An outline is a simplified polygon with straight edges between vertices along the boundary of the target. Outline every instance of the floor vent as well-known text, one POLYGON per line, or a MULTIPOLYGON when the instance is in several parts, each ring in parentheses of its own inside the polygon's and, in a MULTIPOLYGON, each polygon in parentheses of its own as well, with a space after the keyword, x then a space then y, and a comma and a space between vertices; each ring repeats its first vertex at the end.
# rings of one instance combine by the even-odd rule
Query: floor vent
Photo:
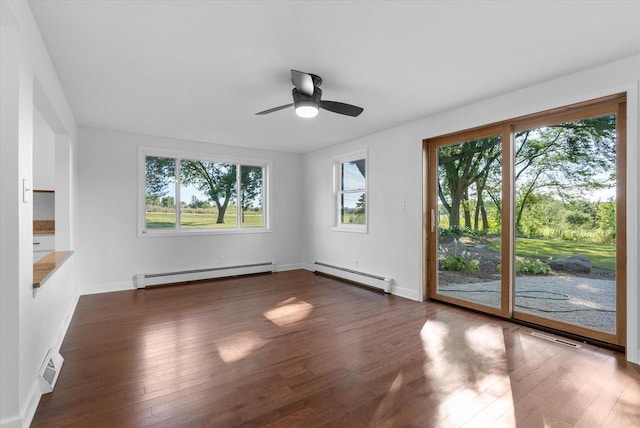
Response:
POLYGON ((580 345, 575 343, 571 342, 551 336, 536 332, 532 332, 531 335, 539 338, 553 342, 572 348, 576 349, 581 347, 580 345))
POLYGON ((64 359, 57 350, 51 348, 48 352, 43 363, 42 364, 38 374, 41 392, 44 394, 52 392, 58 378, 64 359))

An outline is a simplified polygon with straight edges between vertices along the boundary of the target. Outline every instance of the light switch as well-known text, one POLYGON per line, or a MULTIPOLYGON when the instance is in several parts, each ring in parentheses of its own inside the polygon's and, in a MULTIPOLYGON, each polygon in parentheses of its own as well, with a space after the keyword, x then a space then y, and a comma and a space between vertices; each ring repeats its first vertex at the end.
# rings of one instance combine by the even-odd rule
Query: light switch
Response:
POLYGON ((25 179, 23 179, 23 202, 25 203, 29 202, 29 194, 32 189, 31 189, 30 185, 29 180, 25 179))

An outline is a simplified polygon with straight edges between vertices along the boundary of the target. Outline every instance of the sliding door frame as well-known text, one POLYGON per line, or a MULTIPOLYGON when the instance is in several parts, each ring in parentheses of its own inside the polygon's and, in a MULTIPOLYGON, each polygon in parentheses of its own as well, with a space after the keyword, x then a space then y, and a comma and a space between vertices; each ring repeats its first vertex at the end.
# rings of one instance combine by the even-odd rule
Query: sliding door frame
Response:
POLYGON ((626 277, 627 271, 626 248, 626 180, 627 176, 626 153, 626 93, 621 93, 551 110, 507 120, 484 126, 423 140, 423 187, 424 191, 423 210, 423 247, 424 251, 423 282, 423 300, 433 299, 488 313, 502 318, 519 320, 616 345, 626 346, 626 277), (515 204, 514 149, 514 137, 516 132, 602 115, 616 113, 616 323, 616 334, 610 334, 541 317, 515 310, 515 276, 513 265, 515 258, 515 226, 513 216, 515 204), (494 308, 441 294, 437 291, 437 214, 438 210, 437 173, 437 151, 439 147, 485 137, 492 135, 502 135, 502 222, 501 235, 502 243, 501 308, 494 308))
MULTIPOLYGON (((501 234, 503 236, 501 250, 502 268, 507 275, 501 275, 500 308, 487 306, 438 293, 437 286, 437 237, 438 195, 437 188, 438 178, 433 174, 426 174, 426 187, 427 191, 426 206, 428 217, 426 235, 427 249, 426 254, 428 258, 433 258, 432 263, 426 263, 428 290, 428 297, 506 318, 509 317, 512 305, 509 298, 509 277, 512 273, 512 264, 510 255, 511 249, 508 244, 511 240, 505 240, 504 236, 514 234, 510 227, 511 217, 512 186, 509 180, 503 180, 501 190, 503 197, 503 203, 501 209, 501 216, 508 221, 502 221, 501 234)), ((423 144, 426 152, 427 166, 426 171, 437 171, 438 148, 454 144, 497 135, 501 135, 501 157, 506 158, 512 157, 511 127, 505 123, 500 125, 489 126, 426 140, 423 144)), ((507 168, 506 174, 511 174, 511 162, 508 166, 503 163, 503 177, 505 173, 504 168, 507 168)))

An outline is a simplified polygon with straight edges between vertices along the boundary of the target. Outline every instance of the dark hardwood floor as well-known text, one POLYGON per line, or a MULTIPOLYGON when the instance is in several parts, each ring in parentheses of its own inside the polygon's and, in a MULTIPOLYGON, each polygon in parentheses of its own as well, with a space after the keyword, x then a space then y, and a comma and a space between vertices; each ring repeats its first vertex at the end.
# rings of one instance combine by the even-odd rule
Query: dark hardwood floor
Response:
POLYGON ((584 344, 577 350, 531 336, 529 328, 437 303, 420 303, 381 294, 305 271, 279 273, 81 297, 60 353, 66 358, 54 392, 42 397, 32 427, 91 427, 266 426, 389 427, 412 426, 626 427, 640 426, 640 366, 625 362, 622 354, 584 344))

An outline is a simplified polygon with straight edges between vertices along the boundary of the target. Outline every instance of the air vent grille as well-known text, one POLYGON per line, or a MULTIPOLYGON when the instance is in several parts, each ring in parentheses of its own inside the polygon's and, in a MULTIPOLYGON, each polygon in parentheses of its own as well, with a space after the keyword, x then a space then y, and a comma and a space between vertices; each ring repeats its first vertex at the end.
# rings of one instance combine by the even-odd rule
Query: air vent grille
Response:
POLYGON ((539 338, 560 344, 564 346, 565 346, 576 349, 581 347, 579 344, 551 336, 536 332, 532 332, 531 335, 539 338))

